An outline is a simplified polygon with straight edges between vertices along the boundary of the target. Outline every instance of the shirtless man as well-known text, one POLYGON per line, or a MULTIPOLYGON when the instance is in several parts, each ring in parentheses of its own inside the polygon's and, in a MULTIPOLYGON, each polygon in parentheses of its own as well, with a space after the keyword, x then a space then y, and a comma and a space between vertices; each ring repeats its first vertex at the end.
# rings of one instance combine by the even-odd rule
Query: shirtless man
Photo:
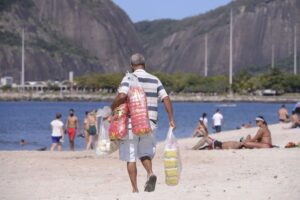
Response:
POLYGON ((286 110, 284 103, 279 110, 278 112, 279 116, 279 121, 282 122, 287 122, 289 121, 289 117, 287 109, 286 110))
POLYGON ((91 149, 93 147, 93 143, 94 143, 98 128, 97 118, 96 116, 96 112, 94 111, 92 111, 88 114, 87 119, 88 131, 89 135, 89 139, 87 144, 86 149, 87 150, 91 149))
POLYGON ((77 128, 79 131, 79 124, 77 116, 75 116, 74 111, 75 113, 74 109, 70 109, 69 111, 69 115, 66 122, 66 129, 69 136, 69 140, 70 150, 74 151, 75 147, 73 146, 75 146, 74 142, 76 134, 77 128))
POLYGON ((243 146, 246 148, 272 148, 272 142, 271 133, 269 129, 268 128, 267 123, 263 117, 262 116, 258 116, 257 118, 256 116, 256 123, 259 128, 258 132, 256 134, 252 139, 250 135, 248 135, 246 139, 243 143, 243 146))

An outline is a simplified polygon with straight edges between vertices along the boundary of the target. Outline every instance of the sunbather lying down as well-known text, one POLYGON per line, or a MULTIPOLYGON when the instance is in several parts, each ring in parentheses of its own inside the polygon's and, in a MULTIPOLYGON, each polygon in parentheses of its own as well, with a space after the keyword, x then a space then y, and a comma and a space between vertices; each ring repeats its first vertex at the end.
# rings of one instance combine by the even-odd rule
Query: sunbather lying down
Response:
POLYGON ((243 147, 243 143, 241 142, 234 141, 230 141, 222 142, 212 138, 208 136, 204 136, 196 145, 192 147, 192 150, 197 150, 214 149, 239 149, 243 147), (208 145, 205 145, 206 144, 208 145))

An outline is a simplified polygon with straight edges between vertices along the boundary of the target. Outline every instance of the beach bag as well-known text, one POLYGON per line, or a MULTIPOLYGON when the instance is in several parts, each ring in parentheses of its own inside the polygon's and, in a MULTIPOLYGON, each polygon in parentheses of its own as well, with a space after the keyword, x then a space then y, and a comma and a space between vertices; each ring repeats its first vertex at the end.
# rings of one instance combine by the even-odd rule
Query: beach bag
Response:
POLYGON ((173 133, 173 129, 171 126, 168 131, 167 137, 165 142, 164 155, 164 162, 165 180, 166 184, 170 186, 174 186, 178 184, 179 183, 180 175, 182 167, 179 150, 179 146, 177 142, 177 140, 173 133))
POLYGON ((137 135, 139 136, 147 134, 151 132, 151 128, 149 119, 148 112, 147 100, 146 95, 136 76, 128 73, 129 79, 129 83, 128 100, 128 104, 130 115, 132 127, 132 132, 137 135))
POLYGON ((118 149, 118 146, 116 142, 110 140, 109 135, 109 128, 110 124, 108 118, 111 112, 110 108, 108 107, 104 107, 103 109, 99 109, 97 113, 97 117, 100 117, 100 125, 98 141, 96 143, 96 155, 100 156, 107 155, 108 155, 114 152, 118 149))
POLYGON ((122 140, 127 136, 128 130, 127 131, 128 123, 128 107, 127 103, 123 103, 125 104, 122 104, 113 111, 113 115, 112 115, 110 124, 109 129, 109 138, 112 140, 122 140))

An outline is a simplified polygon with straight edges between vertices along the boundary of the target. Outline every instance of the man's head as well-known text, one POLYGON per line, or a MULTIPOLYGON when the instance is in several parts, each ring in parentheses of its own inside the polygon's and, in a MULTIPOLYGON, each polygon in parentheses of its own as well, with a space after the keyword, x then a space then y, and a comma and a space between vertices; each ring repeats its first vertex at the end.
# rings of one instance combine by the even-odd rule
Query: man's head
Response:
POLYGON ((74 109, 70 109, 69 112, 70 116, 74 116, 74 111, 75 113, 74 109))
POLYGON ((62 116, 61 113, 57 112, 59 113, 56 113, 56 119, 61 119, 62 116))
POLYGON ((218 109, 216 109, 216 113, 220 112, 220 110, 218 109))
POLYGON ((132 55, 130 59, 131 67, 132 67, 132 71, 135 71, 137 69, 144 69, 145 67, 145 59, 143 55, 139 53, 136 53, 132 55))

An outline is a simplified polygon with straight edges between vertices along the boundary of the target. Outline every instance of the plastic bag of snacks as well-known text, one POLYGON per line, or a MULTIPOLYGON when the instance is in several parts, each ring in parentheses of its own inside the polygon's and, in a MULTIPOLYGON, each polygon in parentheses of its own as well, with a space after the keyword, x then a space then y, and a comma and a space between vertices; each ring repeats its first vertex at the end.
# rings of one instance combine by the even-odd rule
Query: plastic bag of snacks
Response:
POLYGON ((181 166, 181 161, 179 151, 179 146, 177 142, 177 140, 173 133, 173 128, 171 127, 170 126, 165 143, 164 156, 165 181, 168 186, 174 186, 178 184, 179 182, 182 165, 181 166))
POLYGON ((112 115, 110 124, 109 129, 109 136, 111 140, 120 140, 124 139, 127 135, 128 117, 128 107, 127 103, 123 103, 125 104, 122 104, 113 111, 113 115, 112 115))
POLYGON ((98 141, 96 143, 96 153, 98 156, 107 155, 108 155, 114 152, 118 149, 118 146, 116 142, 110 140, 109 136, 109 132, 108 130, 110 125, 109 122, 108 117, 110 116, 111 110, 110 108, 106 106, 102 109, 99 109, 96 116, 101 118, 99 133, 98 141))
POLYGON ((146 95, 136 76, 132 74, 129 74, 130 87, 128 93, 128 106, 129 108, 132 127, 132 132, 137 135, 144 135, 149 133, 152 131, 151 128, 148 113, 147 100, 146 95))

